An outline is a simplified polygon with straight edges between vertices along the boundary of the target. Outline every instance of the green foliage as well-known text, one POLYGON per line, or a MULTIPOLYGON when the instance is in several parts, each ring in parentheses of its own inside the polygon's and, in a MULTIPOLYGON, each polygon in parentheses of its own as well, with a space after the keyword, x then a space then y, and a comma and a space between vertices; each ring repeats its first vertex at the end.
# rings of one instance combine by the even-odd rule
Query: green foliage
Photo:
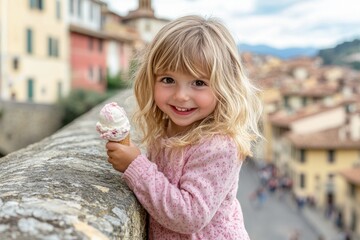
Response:
POLYGON ((117 90, 121 89, 128 88, 132 85, 129 83, 130 82, 125 80, 125 74, 121 73, 118 74, 114 76, 111 76, 108 72, 107 77, 107 89, 110 90, 117 90))
POLYGON ((340 44, 333 48, 323 49, 319 51, 318 56, 322 58, 324 64, 327 65, 343 65, 351 67, 355 69, 359 69, 359 63, 357 62, 352 62, 347 59, 350 55, 357 53, 360 53, 360 39, 356 39, 354 40, 349 42, 345 42, 341 44, 340 44))
POLYGON ((115 93, 110 93, 102 94, 92 91, 82 90, 84 89, 77 89, 79 90, 74 90, 70 93, 68 97, 61 99, 58 103, 63 112, 63 116, 62 121, 63 126, 69 123, 80 116, 88 111, 114 94, 115 93))
POLYGON ((352 61, 351 66, 353 69, 360 70, 360 62, 356 61, 357 62, 353 62, 352 61))

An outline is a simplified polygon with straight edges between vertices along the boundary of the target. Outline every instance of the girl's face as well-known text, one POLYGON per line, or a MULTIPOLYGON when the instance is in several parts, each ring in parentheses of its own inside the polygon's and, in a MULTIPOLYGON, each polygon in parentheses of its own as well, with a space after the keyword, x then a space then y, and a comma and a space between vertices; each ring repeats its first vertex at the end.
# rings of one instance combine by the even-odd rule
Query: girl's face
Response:
POLYGON ((171 122, 169 126, 168 133, 172 135, 182 132, 189 128, 194 123, 205 118, 214 111, 217 102, 214 93, 210 87, 210 83, 208 79, 198 79, 188 74, 177 72, 167 72, 160 75, 156 75, 155 84, 154 97, 156 105, 170 118, 171 122))

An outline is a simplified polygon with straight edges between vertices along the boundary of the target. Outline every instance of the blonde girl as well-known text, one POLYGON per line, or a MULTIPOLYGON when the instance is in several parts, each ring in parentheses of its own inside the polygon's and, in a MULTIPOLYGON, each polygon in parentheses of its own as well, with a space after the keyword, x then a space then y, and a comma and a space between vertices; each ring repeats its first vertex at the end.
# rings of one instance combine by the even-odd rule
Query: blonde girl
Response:
POLYGON ((252 143, 260 134, 257 127, 261 107, 256 90, 244 73, 235 42, 229 32, 219 20, 212 18, 207 19, 199 16, 185 16, 171 22, 161 29, 152 42, 147 47, 139 66, 134 85, 135 94, 139 108, 134 117, 135 122, 142 132, 143 140, 147 147, 147 154, 142 154, 136 145, 125 146, 111 142, 107 143, 108 160, 116 170, 124 173, 123 177, 142 205, 150 215, 149 228, 149 239, 233 239, 240 240, 249 238, 244 226, 242 211, 236 196, 241 165, 243 160, 251 154, 252 143))

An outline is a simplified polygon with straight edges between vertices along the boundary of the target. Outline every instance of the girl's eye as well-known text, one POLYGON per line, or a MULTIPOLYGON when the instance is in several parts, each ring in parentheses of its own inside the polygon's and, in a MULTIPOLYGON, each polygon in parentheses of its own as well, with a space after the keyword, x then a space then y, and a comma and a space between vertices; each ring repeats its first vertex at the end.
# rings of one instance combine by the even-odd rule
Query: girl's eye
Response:
POLYGON ((194 85, 199 87, 203 86, 207 86, 208 85, 204 82, 206 81, 200 80, 195 80, 194 83, 194 85))
POLYGON ((174 79, 169 77, 165 77, 161 79, 161 82, 167 84, 169 84, 174 83, 174 79))

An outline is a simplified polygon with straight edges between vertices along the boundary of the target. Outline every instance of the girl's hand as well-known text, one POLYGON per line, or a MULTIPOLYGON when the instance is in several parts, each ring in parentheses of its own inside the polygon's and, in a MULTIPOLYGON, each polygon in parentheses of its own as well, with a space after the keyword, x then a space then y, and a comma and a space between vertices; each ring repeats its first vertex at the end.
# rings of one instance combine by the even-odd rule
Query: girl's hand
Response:
POLYGON ((130 142, 130 146, 123 145, 115 142, 111 142, 109 141, 106 145, 108 158, 108 162, 112 164, 113 168, 117 170, 117 171, 124 172, 135 158, 141 154, 141 151, 136 146, 131 143, 130 142))

